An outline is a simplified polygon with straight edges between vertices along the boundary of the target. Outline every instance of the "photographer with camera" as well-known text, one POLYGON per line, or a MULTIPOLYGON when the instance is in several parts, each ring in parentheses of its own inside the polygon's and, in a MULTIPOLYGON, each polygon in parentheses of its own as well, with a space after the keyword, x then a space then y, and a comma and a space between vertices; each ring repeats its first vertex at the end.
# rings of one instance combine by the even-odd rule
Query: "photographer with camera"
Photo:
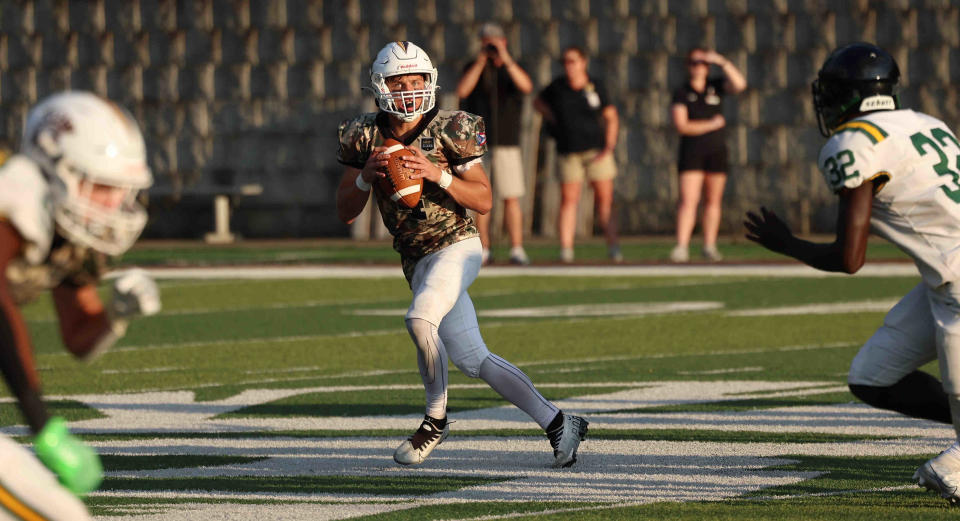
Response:
MULTIPOLYGON (((486 122, 487 139, 489 143, 490 153, 485 159, 495 196, 504 200, 504 217, 511 244, 510 263, 524 265, 530 261, 523 247, 522 211, 519 199, 525 195, 525 185, 520 141, 521 115, 524 96, 532 91, 533 85, 529 76, 510 54, 504 29, 495 23, 485 23, 480 30, 480 50, 475 60, 465 68, 455 92, 461 100, 460 108, 465 111, 482 116, 486 122)), ((483 263, 490 263, 490 214, 475 216, 483 248, 483 263)))

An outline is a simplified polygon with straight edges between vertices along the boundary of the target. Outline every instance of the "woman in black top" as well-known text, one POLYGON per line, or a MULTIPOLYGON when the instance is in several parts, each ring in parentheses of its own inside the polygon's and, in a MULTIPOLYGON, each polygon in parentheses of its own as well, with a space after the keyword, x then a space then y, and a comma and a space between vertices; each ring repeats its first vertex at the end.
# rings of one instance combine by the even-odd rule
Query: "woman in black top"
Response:
POLYGON ((720 220, 722 196, 726 180, 727 162, 725 123, 721 106, 722 96, 726 94, 738 94, 746 88, 746 81, 742 73, 727 59, 715 51, 697 48, 690 51, 686 59, 688 78, 686 83, 674 92, 671 109, 673 123, 681 137, 678 163, 680 194, 677 210, 676 244, 669 257, 675 262, 689 261, 688 245, 696 222, 696 212, 702 191, 704 195, 702 222, 704 237, 702 255, 709 260, 718 260, 722 258, 716 246, 716 242, 720 220), (721 78, 708 78, 710 64, 718 65, 725 76, 721 78))

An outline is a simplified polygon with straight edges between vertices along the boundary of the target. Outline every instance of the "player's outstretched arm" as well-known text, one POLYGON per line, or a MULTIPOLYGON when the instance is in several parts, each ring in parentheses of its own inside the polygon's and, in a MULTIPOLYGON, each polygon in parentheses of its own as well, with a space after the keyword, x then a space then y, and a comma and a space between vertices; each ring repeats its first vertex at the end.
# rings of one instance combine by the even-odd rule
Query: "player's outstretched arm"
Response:
POLYGON ((108 350, 125 334, 128 320, 134 317, 157 314, 161 307, 159 290, 153 278, 144 270, 135 268, 117 273, 112 285, 112 296, 109 306, 105 308, 93 284, 80 286, 64 283, 53 289, 53 298, 59 319, 62 338, 67 349, 76 357, 85 361, 91 361, 108 350))
POLYGON ((874 186, 872 181, 853 189, 841 189, 837 231, 837 236, 834 242, 825 244, 807 241, 794 236, 785 223, 773 212, 762 207, 758 213, 748 211, 744 223, 747 230, 746 237, 773 251, 792 257, 819 270, 835 272, 856 273, 864 264, 874 186))

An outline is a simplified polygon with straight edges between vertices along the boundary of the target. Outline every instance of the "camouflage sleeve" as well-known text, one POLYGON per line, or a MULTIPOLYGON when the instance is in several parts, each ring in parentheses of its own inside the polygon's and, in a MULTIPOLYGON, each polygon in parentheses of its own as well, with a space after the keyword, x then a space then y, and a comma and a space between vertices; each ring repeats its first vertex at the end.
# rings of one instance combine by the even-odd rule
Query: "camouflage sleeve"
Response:
POLYGON ((448 162, 454 166, 466 163, 476 158, 482 157, 487 152, 487 147, 484 121, 482 117, 464 111, 456 111, 451 113, 449 120, 442 126, 442 137, 448 162))
POLYGON ((338 128, 339 146, 337 156, 338 163, 360 169, 364 167, 372 146, 372 127, 366 125, 363 117, 342 121, 338 128))

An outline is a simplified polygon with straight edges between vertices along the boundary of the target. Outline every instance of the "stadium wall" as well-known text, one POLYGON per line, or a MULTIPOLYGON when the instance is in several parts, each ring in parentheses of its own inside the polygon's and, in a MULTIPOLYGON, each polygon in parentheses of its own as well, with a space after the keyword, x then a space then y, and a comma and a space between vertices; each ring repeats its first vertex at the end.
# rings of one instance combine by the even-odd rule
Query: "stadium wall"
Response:
MULTIPOLYGON (((857 40, 873 41, 893 52, 902 70, 904 104, 943 119, 954 129, 960 127, 960 15, 960 0, 678 0, 380 0, 89 0, 0 0, 0 136, 16 146, 28 107, 50 93, 67 88, 91 90, 122 103, 142 122, 157 183, 151 191, 149 237, 201 237, 213 225, 212 194, 243 183, 262 183, 264 194, 241 201, 234 210, 233 229, 246 237, 347 236, 350 230, 335 219, 334 195, 341 168, 335 161, 337 123, 374 106, 362 90, 373 53, 390 40, 412 40, 427 50, 440 70, 441 107, 456 108, 454 89, 459 71, 478 52, 477 30, 484 21, 496 20, 507 29, 512 53, 527 66, 538 90, 561 73, 558 54, 567 45, 582 45, 591 56, 591 72, 604 78, 621 113, 621 138, 616 154, 622 172, 615 185, 623 233, 672 233, 677 186, 675 160, 677 139, 669 120, 670 93, 683 80, 682 54, 695 45, 717 48, 747 74, 749 90, 726 104, 731 165, 722 233, 739 233, 742 211, 762 203, 779 210, 802 231, 820 232, 833 228, 834 203, 813 164, 822 139, 817 132, 808 86, 830 48, 857 40)), ((541 170, 537 179, 538 192, 548 193, 549 174, 541 170)))

